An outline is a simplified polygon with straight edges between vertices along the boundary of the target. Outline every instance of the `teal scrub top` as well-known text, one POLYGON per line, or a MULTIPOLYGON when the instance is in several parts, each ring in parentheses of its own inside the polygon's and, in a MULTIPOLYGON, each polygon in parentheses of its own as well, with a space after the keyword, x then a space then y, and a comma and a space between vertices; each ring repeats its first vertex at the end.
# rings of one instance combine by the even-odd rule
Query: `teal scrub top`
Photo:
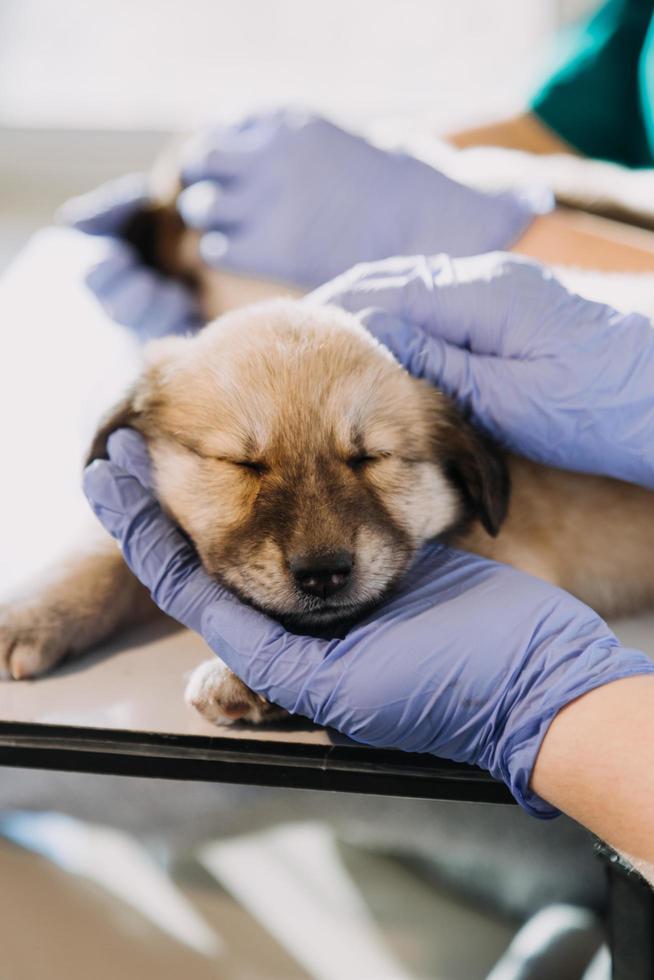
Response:
POLYGON ((531 100, 531 109, 540 120, 574 148, 586 156, 608 160, 632 167, 654 167, 654 0, 609 0, 588 20, 561 37, 557 68, 531 100))

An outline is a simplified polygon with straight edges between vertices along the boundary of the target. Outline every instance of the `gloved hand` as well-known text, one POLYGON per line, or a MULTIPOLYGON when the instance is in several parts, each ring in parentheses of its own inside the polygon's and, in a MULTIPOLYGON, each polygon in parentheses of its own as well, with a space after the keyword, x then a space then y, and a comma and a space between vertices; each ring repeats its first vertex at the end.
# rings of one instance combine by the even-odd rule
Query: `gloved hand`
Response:
POLYGON ((328 640, 288 634, 279 623, 243 604, 206 575, 193 548, 161 510, 150 489, 149 458, 142 438, 131 430, 120 430, 109 439, 109 461, 96 461, 85 471, 84 488, 96 515, 120 544, 125 560, 164 611, 203 636, 208 644, 246 684, 281 706, 371 745, 431 753, 456 761, 478 764, 506 783, 520 804, 534 815, 551 816, 557 812, 529 789, 530 776, 543 736, 556 712, 579 695, 613 680, 635 674, 654 673, 654 664, 640 652, 621 648, 612 632, 590 609, 562 591, 507 567, 436 544, 424 548, 394 595, 342 639, 328 640))
MULTIPOLYGON (((209 265, 311 288, 360 261, 400 254, 445 250, 453 254, 471 254, 511 245, 527 228, 536 214, 552 207, 549 191, 486 194, 461 186, 429 166, 403 154, 386 152, 320 118, 282 111, 244 121, 240 124, 202 131, 186 147, 181 177, 186 188, 180 196, 178 207, 188 225, 203 232, 199 250, 209 265)), ((193 327, 198 313, 187 290, 145 267, 131 247, 118 238, 127 218, 147 202, 145 175, 129 175, 66 203, 60 211, 60 220, 83 232, 108 237, 108 255, 91 270, 86 280, 111 317, 144 333, 183 331, 189 318, 193 327)))
POLYGON ((385 151, 325 120, 311 115, 284 110, 252 118, 242 124, 203 131, 187 147, 181 175, 186 186, 179 199, 179 210, 188 225, 204 233, 200 247, 205 262, 240 273, 261 276, 310 289, 359 262, 403 254, 446 252, 455 255, 468 255, 511 246, 523 233, 537 214, 552 208, 551 194, 545 189, 487 194, 462 186, 428 165, 402 153, 385 151))
POLYGON ((628 315, 568 292, 547 269, 527 260, 500 253, 451 260, 448 256, 402 258, 359 266, 313 293, 308 301, 331 302, 363 316, 366 326, 413 374, 436 383, 455 398, 494 439, 515 451, 545 464, 624 479, 654 489, 654 330, 648 318, 636 313, 628 315))
POLYGON ((144 340, 197 329, 201 324, 197 301, 181 283, 160 274, 144 265, 136 251, 118 235, 129 217, 141 209, 148 201, 145 175, 133 174, 105 184, 91 192, 68 201, 59 211, 59 220, 78 230, 104 239, 102 256, 91 265, 86 274, 86 282, 112 320, 131 328, 144 340))

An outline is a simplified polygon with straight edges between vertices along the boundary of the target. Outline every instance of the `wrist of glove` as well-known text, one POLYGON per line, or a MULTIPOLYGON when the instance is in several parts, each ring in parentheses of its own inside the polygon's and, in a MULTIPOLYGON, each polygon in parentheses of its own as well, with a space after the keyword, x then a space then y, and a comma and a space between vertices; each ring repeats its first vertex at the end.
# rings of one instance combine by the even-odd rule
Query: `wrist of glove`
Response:
POLYGON ((133 330, 144 340, 197 330, 202 324, 197 300, 182 283, 167 277, 144 265, 136 250, 119 236, 130 218, 148 203, 146 175, 134 174, 108 183, 89 193, 68 201, 60 210, 58 219, 79 231, 102 240, 104 254, 87 269, 85 281, 110 319, 133 330))
POLYGON ((308 302, 334 303, 362 316, 367 327, 415 375, 437 384, 454 397, 494 439, 514 451, 548 465, 619 478, 654 489, 654 330, 649 320, 640 314, 622 314, 607 306, 570 293, 546 268, 518 257, 498 253, 459 259, 443 256, 402 258, 359 266, 313 293, 308 302))
POLYGON ((147 450, 138 434, 122 429, 109 439, 109 459, 92 463, 84 475, 85 490, 94 511, 119 544, 127 563, 164 611, 203 635, 209 646, 253 689, 292 712, 297 712, 367 744, 435 754, 446 758, 480 765, 507 784, 520 804, 533 815, 552 816, 557 812, 530 790, 529 779, 540 745, 552 719, 563 706, 593 688, 633 674, 654 673, 654 665, 640 652, 621 648, 614 634, 590 609, 554 587, 509 568, 435 544, 424 549, 394 595, 341 639, 329 640, 293 635, 272 619, 243 604, 206 575, 190 543, 161 511, 152 493, 147 450))

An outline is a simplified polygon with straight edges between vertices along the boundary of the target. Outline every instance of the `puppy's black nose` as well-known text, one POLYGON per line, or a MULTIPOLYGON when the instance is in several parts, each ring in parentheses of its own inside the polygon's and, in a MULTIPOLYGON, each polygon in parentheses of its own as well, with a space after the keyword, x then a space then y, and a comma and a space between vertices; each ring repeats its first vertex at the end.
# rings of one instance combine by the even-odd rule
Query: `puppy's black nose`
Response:
POLYGON ((304 593, 322 598, 328 598, 344 588, 348 582, 352 571, 353 563, 352 553, 342 550, 323 554, 297 555, 290 559, 289 566, 298 587, 304 593))

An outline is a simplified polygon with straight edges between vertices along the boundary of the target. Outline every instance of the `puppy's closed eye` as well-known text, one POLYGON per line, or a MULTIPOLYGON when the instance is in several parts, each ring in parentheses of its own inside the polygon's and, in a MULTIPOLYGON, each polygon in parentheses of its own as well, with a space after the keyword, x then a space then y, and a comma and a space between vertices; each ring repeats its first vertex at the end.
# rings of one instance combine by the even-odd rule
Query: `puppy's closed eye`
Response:
POLYGON ((262 476, 270 470, 270 466, 263 460, 257 458, 253 458, 221 454, 194 443, 192 444, 186 439, 178 435, 176 441, 193 454, 205 460, 221 463, 247 471, 258 476, 262 476))
POLYGON ((353 471, 361 470, 367 466, 379 462, 384 459, 388 459, 392 454, 389 452, 381 452, 373 453, 359 452, 347 458, 346 463, 353 471))
POLYGON ((265 462, 256 460, 230 460, 233 464, 259 477, 263 476, 270 471, 270 467, 265 462))

